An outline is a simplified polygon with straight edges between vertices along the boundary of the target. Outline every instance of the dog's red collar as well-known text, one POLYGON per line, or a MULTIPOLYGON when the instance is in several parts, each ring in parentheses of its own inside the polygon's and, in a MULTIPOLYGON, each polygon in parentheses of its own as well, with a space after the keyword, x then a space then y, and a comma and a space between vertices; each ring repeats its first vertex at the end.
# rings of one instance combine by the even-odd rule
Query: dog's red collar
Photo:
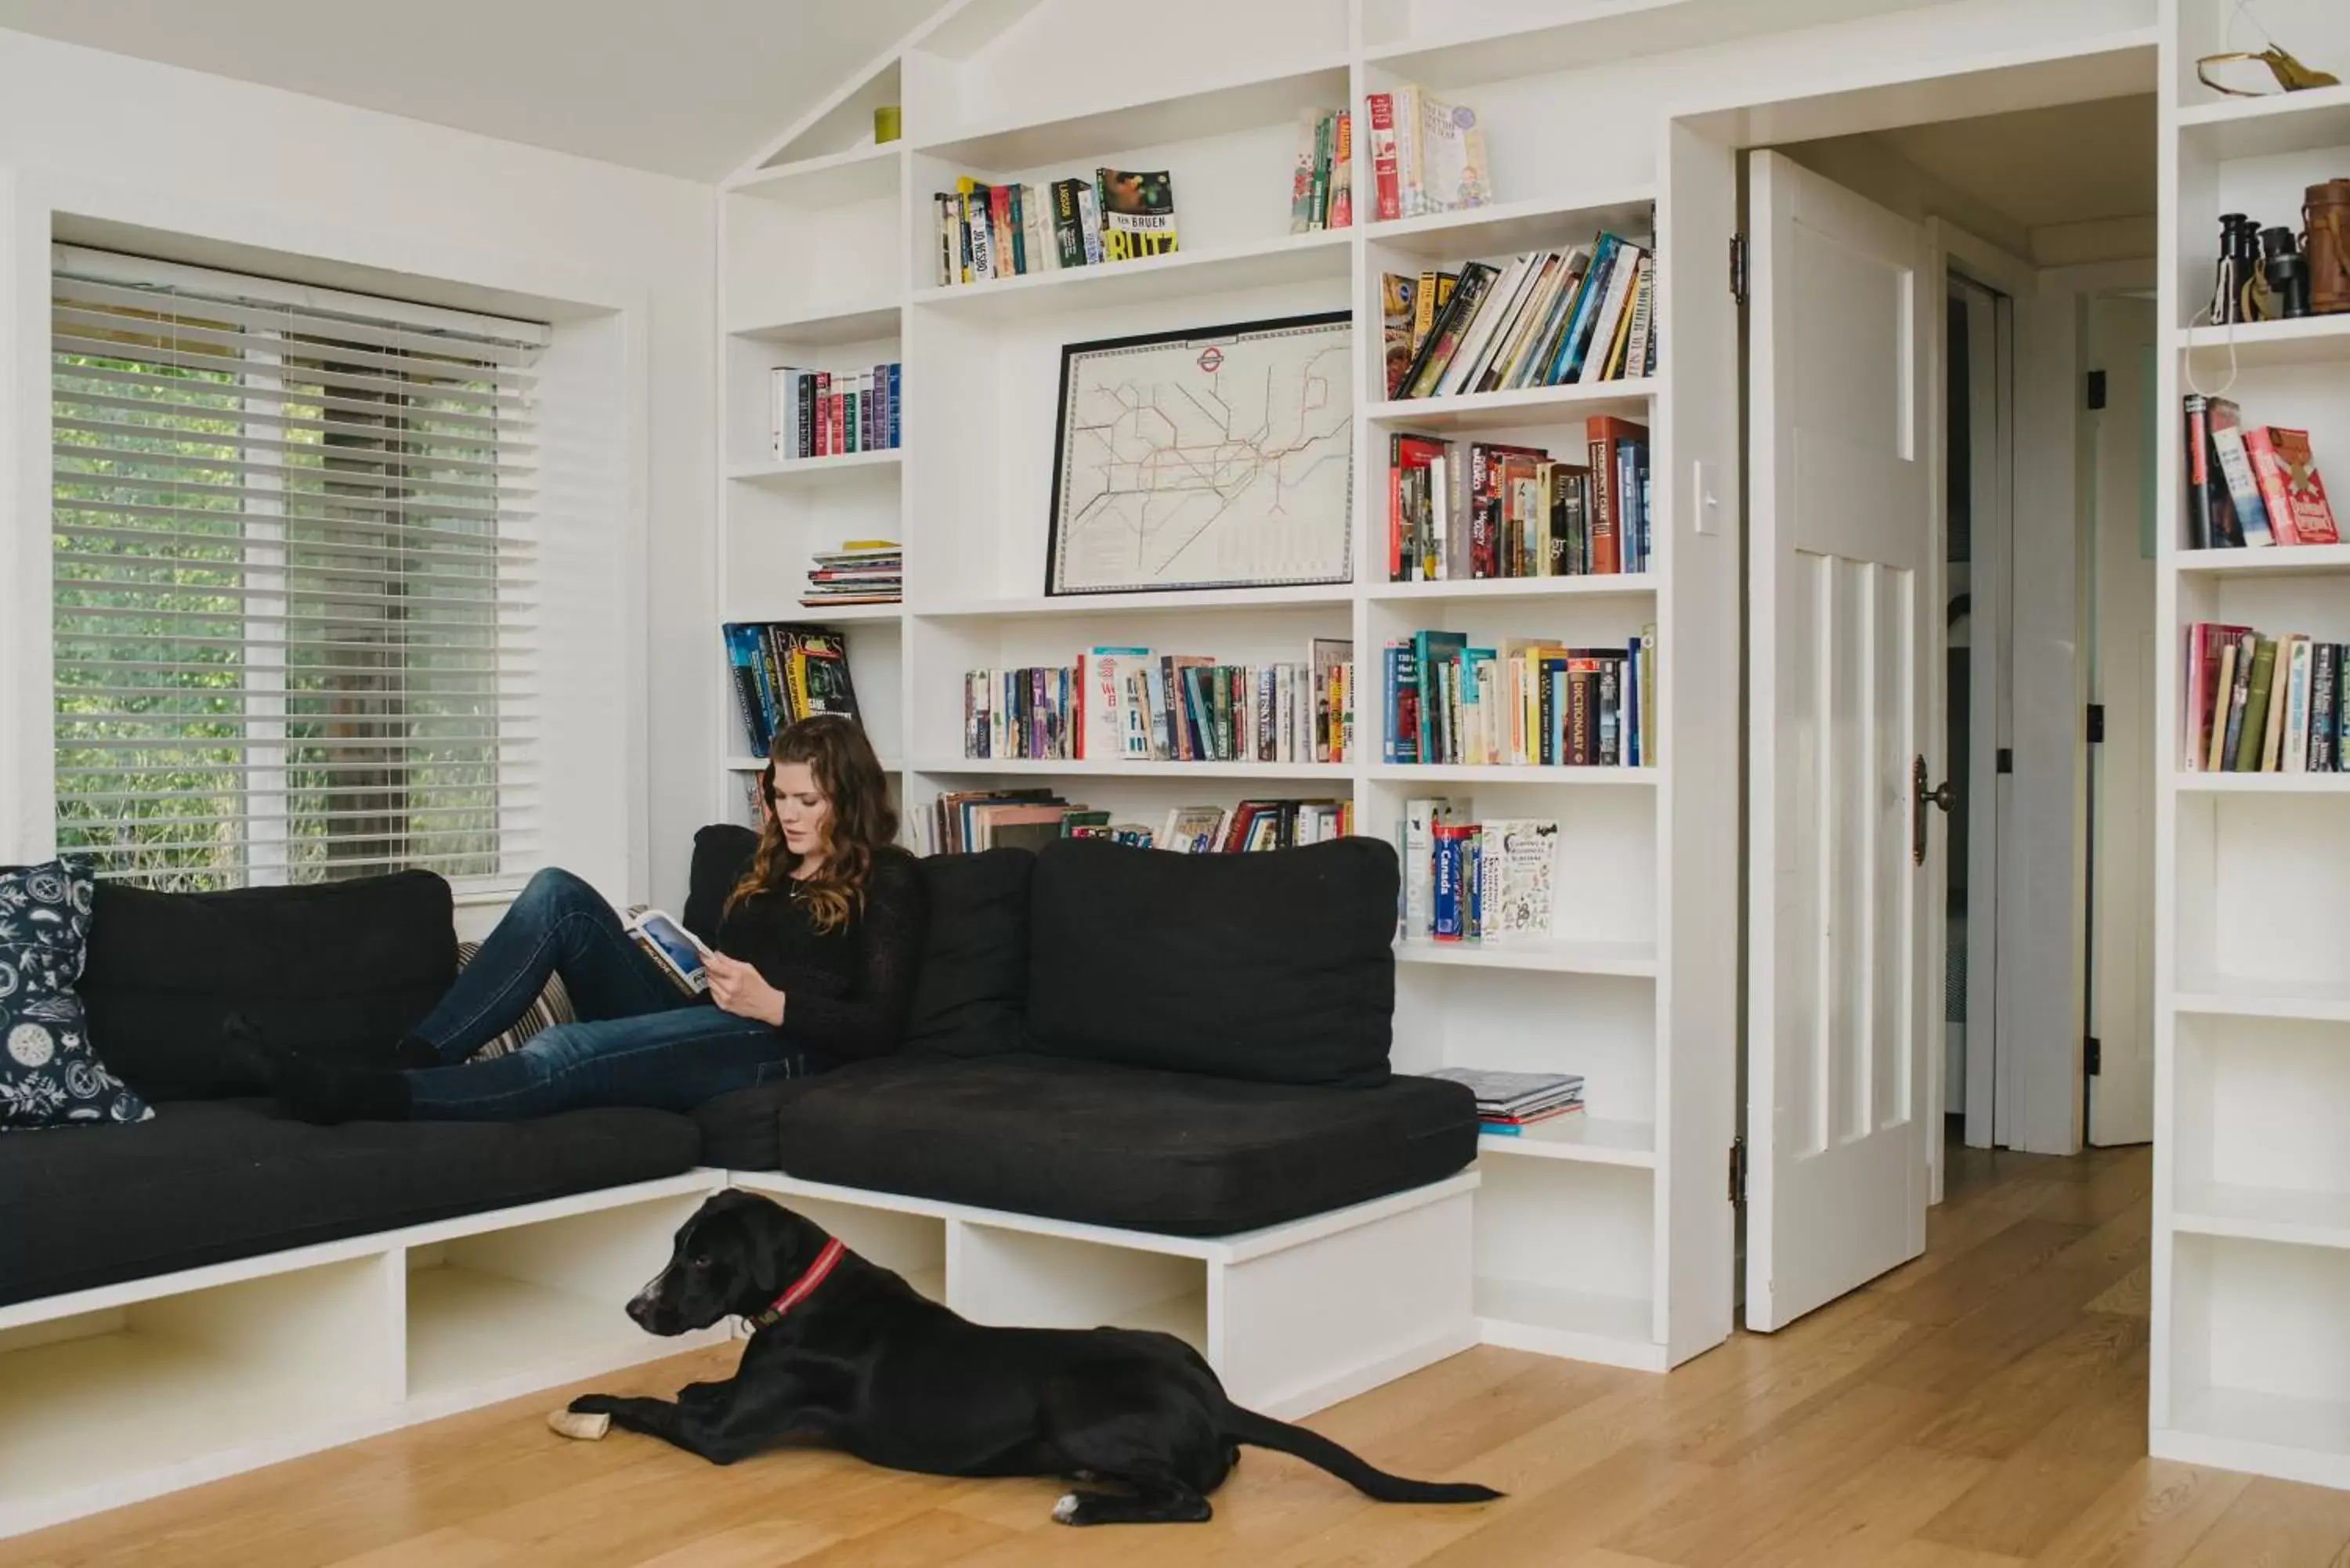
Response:
POLYGON ((757 1327, 770 1326, 778 1321, 790 1310, 816 1290, 837 1264, 846 1251, 838 1238, 829 1239, 815 1260, 797 1280, 767 1307, 753 1316, 750 1321, 757 1327))

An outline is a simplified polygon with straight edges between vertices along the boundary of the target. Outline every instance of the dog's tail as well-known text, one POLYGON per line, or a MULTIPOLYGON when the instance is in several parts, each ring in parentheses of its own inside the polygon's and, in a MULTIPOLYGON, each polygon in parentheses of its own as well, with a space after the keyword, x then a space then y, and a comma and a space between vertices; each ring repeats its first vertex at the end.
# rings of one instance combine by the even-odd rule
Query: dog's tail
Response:
POLYGON ((1341 1445, 1312 1430, 1229 1405, 1224 1422, 1224 1434, 1232 1440, 1290 1454, 1316 1466, 1344 1480, 1377 1501, 1402 1503, 1469 1503, 1497 1500, 1503 1494, 1479 1484, 1427 1482, 1400 1477, 1379 1470, 1341 1445))

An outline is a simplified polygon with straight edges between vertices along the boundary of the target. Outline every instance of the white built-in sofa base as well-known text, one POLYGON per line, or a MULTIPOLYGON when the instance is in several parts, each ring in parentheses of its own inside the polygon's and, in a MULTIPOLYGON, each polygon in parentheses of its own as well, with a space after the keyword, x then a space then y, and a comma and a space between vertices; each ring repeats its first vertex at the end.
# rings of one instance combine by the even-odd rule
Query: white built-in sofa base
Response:
POLYGON ((1203 1351, 1238 1401, 1278 1416, 1302 1416, 1456 1353, 1480 1338, 1471 1303, 1471 1170, 1410 1191, 1243 1235, 1207 1239, 1150 1235, 810 1182, 778 1174, 700 1169, 679 1176, 0 1307, 0 1538, 727 1338, 728 1326, 674 1340, 642 1334, 620 1307, 668 1259, 672 1231, 708 1194, 731 1185, 774 1195, 976 1322, 1079 1327, 1107 1324, 1170 1330, 1203 1351))

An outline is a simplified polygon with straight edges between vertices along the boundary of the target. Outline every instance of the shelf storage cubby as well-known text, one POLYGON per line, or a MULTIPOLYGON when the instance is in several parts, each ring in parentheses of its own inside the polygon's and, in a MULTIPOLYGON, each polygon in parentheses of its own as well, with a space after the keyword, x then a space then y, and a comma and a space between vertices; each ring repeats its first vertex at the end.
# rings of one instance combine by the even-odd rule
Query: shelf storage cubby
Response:
MULTIPOLYGON (((2350 545, 2190 549, 2183 494, 2183 420, 2160 421, 2158 545, 2157 1093, 2151 1448, 2156 1456, 2350 1487, 2350 1361, 2339 1326, 2350 1309, 2350 1171, 2340 1130, 2350 1116, 2350 989, 2340 953, 2339 914, 2350 894, 2350 774, 2206 773, 2182 766, 2184 636, 2199 621, 2350 641, 2350 545)), ((2248 423, 2305 429, 2328 475, 2350 466, 2350 314, 2222 327, 2205 325, 2221 213, 2299 230, 2304 187, 2350 174, 2350 88, 2241 99, 2216 94, 2196 79, 2198 57, 2244 45, 2231 0, 2171 0, 2176 30, 2163 85, 2163 133, 2175 142, 2161 277, 2171 351, 2162 357, 2163 407, 2176 411, 2185 392, 2222 389, 2248 423)), ((2304 57, 2335 57, 2350 47, 2350 15, 2323 0, 2279 0, 2260 20, 2304 57)))
MULTIPOLYGON (((1705 422, 1677 445, 1672 386, 1717 384, 1736 372, 1734 317, 1711 302, 1683 320, 1671 305, 1676 266, 1719 267, 1731 213, 1709 208, 1680 232, 1651 140, 1602 134, 1609 105, 1646 104, 1669 77, 1640 57, 1743 26, 1747 8, 1703 0, 1598 7, 1617 16, 1527 21, 1590 7, 1419 0, 1198 0, 1176 27, 1140 0, 974 0, 945 11, 731 181, 723 202, 729 416, 718 604, 732 616, 790 614, 807 555, 854 535, 903 539, 907 591, 902 611, 844 627, 869 730, 895 759, 910 819, 948 792, 1035 785, 1153 828, 1175 807, 1275 797, 1348 804, 1358 833, 1397 839, 1405 801, 1443 794, 1485 815, 1556 818, 1563 845, 1558 923, 1549 940, 1474 945, 1399 940, 1395 1060, 1402 1071, 1464 1064, 1580 1072, 1589 1080, 1586 1116, 1482 1143, 1471 1278, 1479 1332, 1493 1341, 1661 1370, 1719 1342, 1730 1330, 1731 1214, 1721 1175, 1731 1139, 1733 1024, 1722 957, 1735 941, 1735 496, 1700 533, 1677 473, 1735 472, 1734 435, 1705 422), (1046 597, 1061 357, 1067 344, 1331 312, 1351 313, 1352 556, 1340 581, 1046 597), (1305 662, 1314 639, 1351 639, 1357 681, 1352 756, 1338 763, 966 757, 963 672, 1068 663, 1097 644, 1250 663, 1305 662), (1605 413, 1649 429, 1653 563, 1638 576, 1396 583, 1385 580, 1388 433, 1534 443, 1581 462, 1590 418, 1605 413), (1658 369, 1634 379, 1403 401, 1385 400, 1379 276, 1591 243, 1604 230, 1657 249, 1658 369), (1415 766, 1380 761, 1380 644, 1426 628, 1617 645, 1656 628, 1658 766, 1415 766), (1042 185, 1105 166, 1171 174, 1180 250, 1149 260, 941 285, 932 197, 960 178, 1042 185), (774 463, 764 449, 767 369, 831 351, 904 359, 904 450, 860 467, 774 463), (1412 80, 1476 109, 1486 128, 1496 199, 1483 207, 1379 223, 1361 96, 1412 80), (1293 235, 1288 201, 1302 109, 1354 111, 1353 224, 1293 235), (880 148, 858 140, 852 107, 899 101, 905 140, 880 148), (785 253, 837 244, 855 266, 812 278, 785 253), (872 202, 886 189, 898 206, 885 225, 872 202)), ((1002 1236, 975 1221, 949 1235, 950 1298, 984 1313, 1059 1313, 1218 1334, 1217 1262, 1201 1278, 1182 1256, 1139 1263, 1051 1230, 1002 1236)), ((716 785, 739 817, 743 756, 730 700, 716 785)), ((1804 0, 1804 16, 1825 22, 1867 8, 1850 0, 1804 0)), ((1246 1376, 1284 1384, 1276 1357, 1246 1376)))

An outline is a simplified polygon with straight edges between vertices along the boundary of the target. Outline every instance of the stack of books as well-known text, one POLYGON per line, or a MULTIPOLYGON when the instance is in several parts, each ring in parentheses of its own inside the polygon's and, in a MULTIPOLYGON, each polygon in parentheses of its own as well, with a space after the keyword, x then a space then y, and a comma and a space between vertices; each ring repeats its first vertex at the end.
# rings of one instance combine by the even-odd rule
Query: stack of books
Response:
POLYGON ((2188 524, 2190 547, 2200 549, 2337 544, 2340 538, 2306 431, 2243 425, 2238 406, 2226 399, 2193 394, 2185 397, 2188 524))
POLYGON ((1653 624, 1621 647, 1570 647, 1542 638, 1503 638, 1495 647, 1472 647, 1462 633, 1428 629, 1386 644, 1383 763, 1409 764, 1639 767, 1655 764, 1656 651, 1653 624))
POLYGON ((1350 227, 1352 223, 1352 119, 1349 111, 1300 110, 1298 148, 1292 181, 1290 233, 1294 234, 1350 227))
POLYGON ((849 670, 847 642, 839 632, 824 627, 777 623, 726 623, 722 629, 750 754, 765 757, 776 732, 811 714, 828 713, 857 719, 858 711, 849 670))
POLYGON ((1464 1084, 1476 1096, 1481 1128, 1484 1133, 1514 1136, 1541 1122, 1582 1112, 1584 1079, 1581 1075, 1507 1072, 1471 1068, 1443 1068, 1427 1075, 1464 1084))
POLYGON ((1456 274, 1439 271, 1382 275, 1383 348, 1388 399, 1404 400, 1633 379, 1653 374, 1659 346, 1656 326, 1654 259, 1648 247, 1603 233, 1592 246, 1524 254, 1501 266, 1470 261, 1456 274))
POLYGON ((1651 547, 1649 444, 1646 427, 1611 416, 1594 416, 1586 421, 1586 462, 1556 461, 1546 448, 1482 441, 1461 443, 1435 436, 1398 431, 1389 435, 1388 563, 1390 582, 1627 574, 1649 570, 1651 547))
POLYGON ((1047 787, 944 793, 912 818, 919 846, 925 854, 970 852, 1004 846, 1036 848, 1057 838, 1097 837, 1132 846, 1195 854, 1254 852, 1322 842, 1348 835, 1354 826, 1350 803, 1327 800, 1243 800, 1231 806, 1196 805, 1171 807, 1160 827, 1112 821, 1110 813, 1071 803, 1047 787))
POLYGON ((1305 661, 1253 665, 1222 664, 1203 656, 1158 655, 1146 647, 1097 647, 1083 651, 1074 666, 968 671, 964 680, 964 753, 966 757, 1097 761, 1343 763, 1351 759, 1353 669, 1349 639, 1315 639, 1305 661))
POLYGON ((1553 935, 1559 824, 1555 820, 1523 819, 1475 820, 1467 802, 1443 797, 1408 799, 1399 833, 1404 880, 1401 933, 1407 940, 1471 942, 1544 939, 1553 935))
POLYGON ((1039 185, 988 185, 968 177, 958 178, 956 192, 932 197, 936 236, 935 281, 943 287, 1173 253, 1178 247, 1171 175, 1164 171, 1137 173, 1098 167, 1091 179, 1071 178, 1039 185))
POLYGON ((1366 105, 1378 220, 1386 221, 1483 205, 1493 200, 1484 139, 1474 110, 1431 97, 1417 85, 1406 84, 1393 90, 1367 94, 1366 105))
POLYGON ((2182 767, 2190 772, 2340 773, 2345 771, 2345 686, 2350 686, 2350 645, 2315 640, 2296 632, 2272 639, 2246 627, 2199 622, 2186 628, 2181 688, 2184 697, 2182 767))
POLYGON ((787 366, 774 368, 771 376, 771 455, 777 461, 832 456, 899 448, 901 435, 900 400, 902 365, 894 361, 854 371, 814 370, 787 366))
POLYGON ((801 603, 810 607, 901 603, 903 596, 903 549, 897 541, 852 539, 835 551, 815 553, 801 603))

